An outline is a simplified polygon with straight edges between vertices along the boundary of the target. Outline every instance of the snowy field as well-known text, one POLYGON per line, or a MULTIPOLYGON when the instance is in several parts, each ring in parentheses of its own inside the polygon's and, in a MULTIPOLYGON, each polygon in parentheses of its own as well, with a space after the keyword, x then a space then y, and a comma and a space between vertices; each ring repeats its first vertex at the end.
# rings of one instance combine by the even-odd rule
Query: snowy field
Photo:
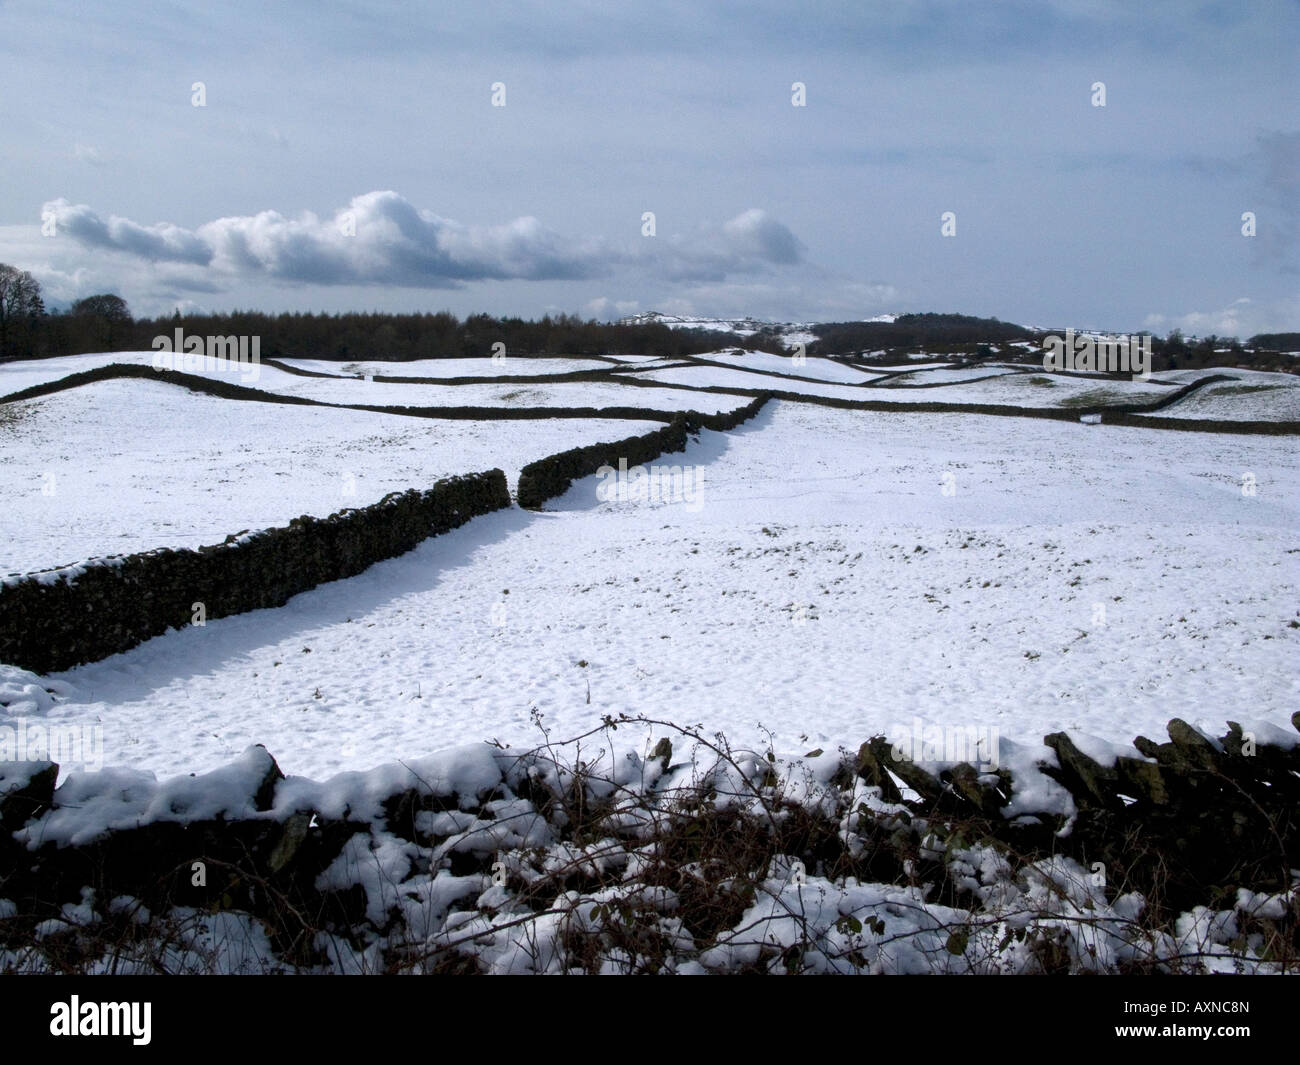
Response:
POLYGON ((527 357, 509 357, 501 362, 494 362, 489 358, 457 358, 402 361, 340 361, 301 359, 280 359, 276 361, 300 369, 339 376, 360 376, 371 375, 407 377, 426 377, 432 379, 479 376, 527 376, 610 369, 612 363, 594 359, 527 357))
POLYGON ((792 357, 784 357, 762 352, 748 352, 738 355, 729 353, 716 353, 700 357, 710 361, 724 363, 742 369, 751 369, 816 378, 832 382, 856 384, 875 379, 880 375, 837 360, 807 356, 801 365, 796 365, 792 357))
MULTIPOLYGON (((705 725, 742 744, 773 730, 778 752, 857 745, 879 731, 906 743, 909 729, 937 724, 996 729, 1002 738, 1038 743, 1044 733, 1067 728, 1121 743, 1141 732, 1156 737, 1175 714, 1221 731, 1225 718, 1286 726, 1299 697, 1300 485, 1292 438, 1192 433, 960 415, 866 413, 779 402, 731 434, 704 432, 688 452, 658 461, 695 468, 695 494, 680 503, 600 501, 591 477, 537 514, 514 509, 486 516, 355 577, 300 595, 287 605, 168 634, 125 653, 56 676, 62 696, 44 711, 52 723, 101 726, 106 764, 128 764, 164 775, 202 771, 230 762, 251 743, 264 743, 287 773, 321 778, 494 737, 519 748, 540 741, 534 714, 561 739, 622 711, 705 725), (1254 475, 1255 494, 1242 493, 1244 472, 1254 475)), ((402 421, 410 432, 468 433, 474 426, 402 421)))
MULTIPOLYGON (((185 371, 207 378, 324 403, 397 407, 482 406, 512 408, 553 407, 633 407, 713 413, 741 406, 745 396, 695 391, 701 387, 743 390, 770 389, 839 399, 908 403, 932 402, 1073 408, 1152 401, 1166 398, 1178 387, 1217 373, 1231 375, 1235 382, 1215 384, 1160 412, 1157 416, 1235 420, 1300 420, 1300 379, 1292 375, 1217 368, 1160 372, 1145 380, 1075 377, 997 363, 952 369, 950 363, 928 363, 887 374, 871 373, 833 360, 810 357, 799 367, 789 358, 758 352, 736 353, 716 352, 695 360, 619 356, 614 363, 588 359, 544 358, 422 360, 404 363, 283 360, 290 366, 332 375, 328 378, 298 376, 270 365, 212 365, 185 371), (604 373, 608 380, 539 382, 511 379, 578 370, 604 373), (405 384, 365 379, 366 375, 426 379, 405 384), (457 377, 500 378, 483 384, 454 384, 457 377), (663 388, 623 384, 629 378, 661 384, 663 388)), ((0 364, 0 397, 110 363, 152 365, 153 352, 122 352, 0 364)))
POLYGON ((1152 381, 1112 380, 1068 376, 1044 372, 1010 373, 991 367, 973 367, 965 370, 935 370, 901 376, 869 390, 865 397, 875 401, 969 403, 982 403, 1024 407, 1068 407, 1143 402, 1167 398, 1174 389, 1152 381), (935 382, 941 387, 920 387, 935 382))
MULTIPOLYGON (((340 373, 349 363, 316 363, 302 368, 332 367, 337 379, 297 376, 268 364, 211 364, 183 370, 194 375, 276 394, 306 398, 325 403, 395 407, 496 406, 511 408, 548 407, 597 407, 634 406, 658 410, 696 410, 708 414, 741 406, 745 399, 665 388, 639 388, 620 384, 615 375, 610 382, 512 382, 510 378, 548 371, 527 368, 536 360, 514 359, 495 365, 490 359, 454 360, 458 376, 500 376, 501 383, 450 385, 431 373, 427 382, 391 383, 340 373)), ((0 397, 108 364, 153 365, 152 352, 122 352, 0 364, 0 397)), ((387 375, 417 377, 420 363, 388 363, 387 375)), ((552 367, 557 373, 567 369, 616 368, 612 365, 552 367)))
MULTIPOLYGON (((611 369, 615 364, 601 360, 564 358, 516 358, 494 363, 490 358, 433 359, 401 362, 367 361, 339 361, 285 358, 276 360, 294 368, 345 378, 362 378, 366 375, 424 377, 433 382, 455 377, 484 376, 503 378, 578 371, 611 369)), ((0 397, 29 387, 114 363, 153 366, 155 352, 112 352, 0 363, 0 397)), ((217 370, 193 369, 185 371, 256 387, 260 380, 249 379, 249 368, 245 366, 217 370)), ((258 378, 264 373, 275 379, 302 380, 268 365, 259 365, 258 378)))
MULTIPOLYGON (((643 379, 691 387, 715 387, 754 390, 768 389, 788 391, 808 395, 857 400, 877 398, 872 390, 865 390, 861 384, 853 385, 830 382, 815 382, 751 373, 744 370, 703 365, 696 365, 646 371, 637 375, 643 379)), ((789 373, 802 373, 802 369, 790 368, 789 373)))
POLYGON ((0 408, 0 447, 5 459, 0 482, 0 575, 70 564, 98 556, 222 542, 228 533, 281 525, 302 514, 322 516, 344 508, 369 505, 390 492, 431 487, 439 478, 500 467, 513 488, 525 463, 578 444, 620 439, 659 427, 663 423, 632 420, 559 420, 450 422, 370 412, 223 400, 150 380, 108 380, 0 408))
POLYGON ((945 385, 966 383, 977 378, 984 378, 1025 372, 1024 368, 1013 367, 1004 365, 982 365, 975 368, 950 368, 938 367, 910 368, 904 367, 898 372, 891 375, 881 386, 888 388, 904 388, 936 384, 945 385))
POLYGON ((1167 410, 1156 412, 1155 416, 1203 419, 1277 421, 1300 421, 1300 380, 1291 375, 1232 370, 1227 372, 1239 380, 1208 385, 1167 410))
POLYGON ((390 383, 378 380, 364 381, 299 377, 263 365, 259 379, 250 386, 282 395, 300 396, 327 403, 372 405, 389 407, 494 406, 518 408, 539 407, 608 407, 631 406, 660 410, 697 410, 703 413, 723 412, 744 404, 734 397, 664 388, 638 388, 617 382, 510 382, 504 370, 502 383, 446 385, 432 378, 428 383, 390 383))

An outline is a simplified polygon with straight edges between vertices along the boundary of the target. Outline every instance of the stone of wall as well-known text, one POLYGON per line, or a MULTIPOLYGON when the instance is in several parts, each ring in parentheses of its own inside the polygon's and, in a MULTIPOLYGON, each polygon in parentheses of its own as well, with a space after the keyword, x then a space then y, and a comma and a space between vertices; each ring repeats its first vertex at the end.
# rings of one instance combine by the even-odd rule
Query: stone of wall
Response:
MULTIPOLYGON (((395 914, 367 912, 365 876, 348 888, 320 880, 358 833, 399 842, 406 856, 393 884, 415 874, 419 848, 434 848, 435 864, 447 858, 446 876, 469 877, 457 908, 482 907, 495 863, 512 850, 578 838, 571 816, 600 817, 601 780, 559 771, 554 749, 516 752, 483 744, 318 782, 284 776, 266 749, 252 746, 235 762, 205 775, 124 787, 122 775, 74 774, 56 789, 57 767, 51 762, 0 763, 0 897, 12 903, 8 920, 0 916, 0 941, 20 942, 38 922, 56 918, 89 887, 102 904, 125 895, 158 914, 175 905, 242 911, 262 918, 285 956, 310 948, 313 933, 323 928, 366 938, 387 928, 395 914), (195 883, 195 862, 206 867, 206 882, 195 883)), ((1060 804, 1024 805, 1013 818, 1007 806, 1022 790, 1042 797, 1041 787, 1006 769, 983 774, 966 762, 940 769, 895 758, 883 738, 872 739, 844 761, 831 783, 857 798, 856 832, 873 846, 850 855, 838 813, 815 833, 795 819, 790 836, 770 842, 782 853, 889 882, 943 882, 942 838, 957 848, 987 845, 1026 864, 1067 855, 1104 876, 1111 897, 1138 890, 1173 916, 1203 902, 1229 906, 1240 888, 1286 892, 1296 863, 1295 836, 1300 796, 1300 746, 1278 728, 1258 740, 1232 722, 1226 735, 1212 740, 1177 718, 1168 724, 1169 743, 1136 738, 1141 757, 1118 757, 1108 766, 1091 759, 1062 733, 1047 736, 1039 765, 1068 791, 1074 807, 1065 832, 1060 804), (880 789, 879 801, 862 802, 853 777, 880 789), (892 776, 918 793, 904 800, 892 776)), ((662 814, 652 776, 635 819, 623 813, 603 825, 644 852, 643 826, 662 814)), ((734 862, 755 850, 758 870, 767 864, 762 827, 784 832, 769 816, 748 823, 755 837, 735 839, 734 862)), ((711 800, 686 808, 670 792, 661 799, 703 830, 684 839, 708 837, 711 800)), ((770 766, 759 758, 746 771, 754 795, 768 787, 770 766)), ((672 762, 672 745, 663 739, 649 759, 672 762)), ((370 848, 356 849, 358 863, 379 861, 370 848)), ((402 897, 390 890, 386 907, 398 908, 402 897)))
POLYGON ((406 553, 425 539, 456 528, 474 517, 512 505, 504 472, 495 470, 441 480, 431 489, 392 493, 368 507, 343 510, 322 518, 304 516, 291 520, 287 526, 229 536, 222 544, 191 549, 166 548, 7 579, 0 583, 0 661, 45 674, 110 656, 193 620, 195 603, 203 603, 205 618, 213 619, 283 604, 295 595, 324 583, 356 575, 376 562, 406 553))
POLYGON ((763 393, 748 404, 733 411, 707 415, 692 411, 679 414, 664 428, 610 443, 598 443, 561 452, 526 465, 521 471, 516 499, 521 507, 534 509, 567 491, 575 480, 592 475, 605 466, 617 467, 621 458, 630 466, 649 462, 663 454, 685 450, 688 435, 705 428, 717 431, 729 431, 755 415, 771 397, 763 393))

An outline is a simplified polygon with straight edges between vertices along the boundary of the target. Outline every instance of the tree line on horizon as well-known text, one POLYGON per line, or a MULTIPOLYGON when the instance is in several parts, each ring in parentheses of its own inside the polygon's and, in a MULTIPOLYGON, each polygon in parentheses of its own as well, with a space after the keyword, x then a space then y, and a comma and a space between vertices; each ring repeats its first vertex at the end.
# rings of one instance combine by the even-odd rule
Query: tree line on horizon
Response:
MULTIPOLYGON (((122 297, 107 292, 79 299, 65 311, 46 310, 38 281, 28 272, 0 263, 0 360, 123 350, 152 350, 156 336, 172 338, 179 327, 185 335, 258 336, 262 357, 390 361, 489 356, 502 349, 510 356, 605 356, 626 354, 666 358, 704 354, 730 348, 790 354, 778 326, 767 325, 747 336, 724 330, 676 329, 650 319, 610 324, 569 314, 547 315, 538 320, 477 314, 461 319, 449 311, 418 313, 345 312, 337 313, 236 311, 225 313, 135 319, 122 297)), ((857 355, 874 352, 901 358, 914 350, 969 357, 1024 357, 1026 349, 1008 347, 1018 341, 1040 342, 1043 335, 1013 323, 961 314, 917 313, 900 315, 893 321, 834 322, 815 325, 808 355, 857 355)), ((1165 338, 1153 338, 1154 370, 1231 364, 1232 358, 1251 357, 1236 338, 1206 337, 1189 343, 1176 329, 1165 338)), ((1300 332, 1252 336, 1246 347, 1274 352, 1300 350, 1300 332)))

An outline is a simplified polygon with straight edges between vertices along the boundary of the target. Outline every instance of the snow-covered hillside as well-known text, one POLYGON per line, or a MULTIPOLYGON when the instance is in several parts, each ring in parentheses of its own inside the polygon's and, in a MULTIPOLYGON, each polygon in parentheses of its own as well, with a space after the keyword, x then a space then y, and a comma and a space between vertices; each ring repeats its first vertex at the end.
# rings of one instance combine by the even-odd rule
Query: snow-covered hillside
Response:
POLYGON ((229 401, 146 380, 108 380, 12 405, 0 425, 5 468, 0 493, 0 576, 79 562, 93 557, 221 542, 229 533, 280 525, 301 514, 322 515, 375 502, 389 492, 429 486, 442 477, 500 467, 513 486, 524 464, 568 447, 650 431, 659 422, 597 419, 536 421, 521 432, 518 423, 506 421, 445 422, 373 412, 229 401))
MULTIPOLYGON (((47 711, 50 724, 103 723, 108 760, 173 773, 217 766, 256 741, 267 744, 289 772, 322 776, 491 736, 517 743, 535 740, 534 712, 566 735, 619 711, 702 721, 741 742, 773 728, 780 749, 857 744, 876 731, 976 722, 1023 741, 1064 726, 1117 741, 1160 728, 1172 713, 1217 720, 1228 704, 1283 725, 1300 694, 1294 627, 1300 570, 1294 539, 1300 483, 1288 437, 1211 435, 948 414, 896 414, 824 409, 781 401, 732 434, 704 433, 688 452, 659 461, 695 471, 694 494, 675 502, 599 500, 596 477, 581 482, 539 514, 512 510, 485 517, 356 577, 299 596, 284 608, 210 622, 59 676, 69 692, 47 711), (1253 473, 1257 492, 1243 495, 1241 471, 1253 473)), ((555 446, 556 427, 530 422, 511 426, 519 453, 555 446)), ((285 419, 280 433, 301 432, 304 453, 321 448, 307 422, 285 419)), ((341 425, 327 453, 360 456, 341 425)), ((393 453, 379 447, 365 459, 379 470, 393 453)), ((459 445, 486 459, 493 439, 459 445)), ((449 423, 436 431, 466 437, 471 427, 449 423)), ((196 400, 191 417, 213 413, 196 400)))
MULTIPOLYGON (((677 329, 691 329, 733 333, 741 337, 748 337, 764 329, 771 329, 788 349, 799 343, 810 344, 816 339, 812 323, 770 322, 748 317, 736 318, 717 318, 675 315, 658 312, 645 312, 620 319, 618 324, 658 324, 677 329)), ((895 315, 883 315, 865 320, 872 321, 893 322, 895 315)))
MULTIPOLYGON (((99 555, 222 541, 227 534, 356 506, 455 474, 500 467, 515 490, 525 464, 575 448, 653 432, 686 446, 630 467, 612 443, 550 482, 539 510, 498 505, 406 552, 267 608, 207 619, 47 677, 0 663, 0 799, 32 783, 47 754, 59 763, 59 789, 11 838, 25 852, 26 900, 92 843, 188 869, 166 850, 176 822, 217 826, 205 855, 263 883, 319 844, 335 857, 302 873, 315 895, 288 917, 316 954, 290 957, 264 929, 284 923, 269 897, 195 908, 187 895, 140 902, 166 875, 126 860, 103 897, 74 874, 56 904, 0 904, 34 930, 0 943, 0 971, 42 971, 70 964, 61 944, 80 936, 77 959, 92 971, 421 971, 449 964, 491 971, 722 972, 780 966, 791 948, 807 971, 936 972, 1116 971, 1152 963, 1187 971, 1273 971, 1272 926, 1295 896, 1249 879, 1221 899, 1197 870, 1187 906, 1157 919, 1163 878, 1131 890, 1117 776, 1098 808, 1059 777, 1065 741, 1104 774, 1125 760, 1163 789, 1184 787, 1137 736, 1178 735, 1192 754, 1225 751, 1225 719, 1278 751, 1233 763, 1249 786, 1296 745, 1290 716, 1300 701, 1300 476, 1295 451, 1298 381, 1288 374, 1186 369, 1139 379, 1056 374, 988 360, 971 366, 929 353, 889 367, 733 349, 674 359, 634 357, 219 365, 164 378, 142 370, 151 353, 112 353, 0 365, 0 399, 40 384, 54 392, 0 403, 0 571, 33 570, 99 555), (762 840, 776 791, 844 850, 836 873, 814 861, 732 847, 730 880, 644 836, 676 802, 753 818, 733 838, 762 840), (959 761, 971 764, 994 827, 972 844, 967 822, 929 821, 959 761), (568 817, 568 784, 618 799, 606 831, 568 817), (752 403, 757 413, 731 430, 687 432, 675 412, 733 412, 752 403), (661 961, 613 945, 626 920, 662 939, 661 961), (873 785, 859 745, 883 734, 894 766, 873 785), (1095 881, 1094 847, 1108 838, 1105 867, 1125 870, 1123 893, 1095 881), (339 925, 314 922, 341 897, 365 905, 339 925), (753 900, 730 914, 733 878, 748 882, 753 900), (1019 850, 1026 822, 1041 829, 1031 859, 1019 850), (1124 406, 1172 402, 1116 425, 1124 406), (118 926, 151 935, 122 953, 118 926), (109 377, 67 385, 69 374, 96 369, 109 377), (279 842, 249 850, 242 831, 279 842)), ((21 609, 61 600, 65 586, 50 575, 2 582, 21 609)), ((1188 821, 1251 819, 1190 781, 1188 821)), ((354 562, 366 542, 341 538, 312 556, 354 562)), ((1132 815, 1169 817, 1168 790, 1132 815)), ((88 607, 71 630, 107 622, 88 607)), ((710 827, 679 825, 692 847, 710 827)))

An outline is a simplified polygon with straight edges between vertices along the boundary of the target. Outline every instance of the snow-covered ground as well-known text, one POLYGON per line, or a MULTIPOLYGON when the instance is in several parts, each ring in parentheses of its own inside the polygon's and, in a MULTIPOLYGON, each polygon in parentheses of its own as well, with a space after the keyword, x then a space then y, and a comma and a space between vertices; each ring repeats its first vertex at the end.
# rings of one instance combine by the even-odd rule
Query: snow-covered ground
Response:
MULTIPOLYGON (((703 724, 743 743, 772 728, 778 751, 851 746, 882 730, 905 744, 911 730, 946 723, 1036 743, 1047 732, 1068 728, 1118 742, 1160 733, 1175 714, 1220 730, 1225 717, 1286 725, 1299 695, 1300 482, 1291 438, 1190 433, 962 415, 869 413, 778 402, 732 434, 704 433, 688 452, 658 460, 696 472, 685 502, 600 501, 591 477, 539 514, 513 509, 484 517, 356 577, 302 594, 282 608, 209 622, 54 677, 64 694, 44 711, 49 724, 100 726, 105 760, 166 774, 202 771, 230 762, 251 743, 264 743, 288 773, 321 778, 491 737, 520 747, 540 740, 533 713, 562 738, 621 711, 703 724)), ((433 424, 433 430, 458 434, 468 426, 433 424)))
MULTIPOLYGON (((620 320, 620 324, 659 324, 675 329, 702 330, 729 332, 741 337, 751 336, 766 327, 774 328, 778 337, 785 346, 792 348, 799 343, 807 345, 816 341, 817 337, 810 323, 778 323, 759 320, 747 317, 724 319, 706 317, 673 315, 659 312, 646 312, 629 316, 620 320)), ((893 321, 895 316, 887 315, 867 320, 874 321, 893 321)))
POLYGON ((1209 384, 1169 409, 1156 412, 1152 415, 1180 418, 1263 421, 1300 421, 1300 379, 1293 375, 1234 370, 1222 371, 1231 375, 1238 381, 1209 384))
POLYGON ((282 363, 301 369, 340 376, 382 375, 386 376, 442 378, 484 376, 498 377, 523 376, 593 370, 608 370, 611 364, 603 360, 553 357, 508 357, 496 363, 490 358, 455 358, 402 361, 350 361, 299 359, 277 359, 282 363))
MULTIPOLYGON (((613 364, 595 359, 514 357, 495 362, 490 358, 466 358, 401 361, 340 361, 286 358, 276 360, 292 367, 344 378, 362 378, 366 375, 424 377, 435 383, 446 378, 478 376, 508 378, 588 370, 609 370, 613 364)), ((153 366, 156 353, 149 351, 131 352, 110 352, 0 363, 0 396, 11 394, 27 388, 113 363, 153 366)), ((205 363, 204 367, 186 369, 185 365, 175 365, 178 370, 255 387, 262 383, 262 374, 269 380, 303 380, 266 364, 260 364, 255 368, 248 365, 223 365, 215 369, 205 363)))
MULTIPOLYGON (((32 387, 115 363, 138 364, 150 365, 152 353, 130 352, 112 352, 4 362, 0 362, 0 398, 32 387)), ((238 382, 238 373, 228 377, 238 382)))
MULTIPOLYGON (((1282 420, 1300 420, 1300 380, 1295 375, 1219 368, 1161 372, 1145 380, 1076 377, 995 363, 953 369, 948 362, 890 369, 888 376, 813 356, 797 367, 791 358, 753 351, 735 354, 728 350, 699 357, 705 361, 619 356, 615 363, 575 359, 449 359, 401 363, 286 360, 290 365, 332 375, 329 379, 297 376, 270 365, 215 364, 186 371, 202 377, 326 403, 386 406, 623 407, 714 412, 736 408, 744 398, 696 391, 700 388, 771 389, 832 398, 904 403, 935 402, 1040 407, 1102 406, 1164 399, 1179 385, 1222 373, 1236 380, 1217 384, 1157 413, 1162 417, 1282 420), (591 369, 608 374, 608 381, 518 382, 511 377, 591 369), (423 377, 425 381, 397 383, 363 379, 365 375, 423 377), (450 384, 448 377, 500 377, 499 383, 450 384), (621 383, 620 378, 657 382, 664 388, 639 387, 621 383)), ((0 396, 110 363, 153 364, 152 352, 124 352, 0 364, 0 396)))
MULTIPOLYGON (((649 370, 638 376, 667 384, 742 389, 768 389, 841 399, 908 404, 931 402, 1002 405, 1019 407, 1098 406, 1165 399, 1176 389, 1160 382, 1154 374, 1151 381, 1078 377, 1000 366, 975 366, 957 369, 937 367, 883 377, 832 365, 836 380, 816 382, 749 372, 747 367, 766 368, 777 362, 776 356, 761 356, 771 363, 759 364, 757 352, 729 359, 735 367, 695 365, 649 370), (840 379, 845 372, 859 375, 840 379)), ((798 369, 787 361, 782 372, 801 376, 831 376, 811 359, 798 369)), ((1280 395, 1291 395, 1296 382, 1290 375, 1266 374, 1261 376, 1272 379, 1280 395)), ((1196 376, 1206 376, 1216 371, 1195 371, 1196 376)), ((1250 419, 1248 404, 1240 417, 1250 419)), ((1188 417, 1206 417, 1202 412, 1188 417)))
POLYGON ((795 363, 792 356, 779 356, 768 353, 751 351, 738 355, 728 352, 712 353, 698 358, 735 366, 742 369, 753 369, 820 379, 832 382, 855 384, 876 379, 879 375, 841 361, 818 357, 806 356, 801 365, 795 363))
POLYGON ((984 365, 976 367, 949 368, 937 367, 903 367, 879 387, 892 388, 905 388, 923 385, 937 385, 964 384, 976 379, 981 379, 1013 373, 1023 373, 1026 368, 1001 365, 984 365))
POLYGON ((695 410, 706 413, 735 409, 746 401, 735 397, 664 388, 637 388, 614 382, 511 383, 445 386, 437 382, 400 384, 295 377, 264 368, 262 378, 255 386, 277 394, 307 397, 324 403, 359 404, 392 407, 487 406, 517 408, 550 407, 638 407, 659 410, 695 410))
POLYGON ((907 375, 870 389, 866 397, 875 401, 967 403, 993 404, 1023 407, 1089 406, 1152 401, 1168 397, 1172 389, 1148 381, 1116 380, 1076 377, 1050 373, 1004 373, 995 368, 972 367, 964 370, 936 370, 907 375), (932 383, 941 385, 933 388, 916 387, 932 383))
MULTIPOLYGON (((634 389, 617 382, 512 383, 508 377, 522 375, 521 360, 499 364, 502 380, 499 384, 447 385, 432 375, 427 382, 392 383, 349 376, 326 378, 297 376, 269 364, 214 364, 185 369, 186 373, 282 395, 302 397, 325 403, 394 407, 491 406, 520 408, 541 407, 599 407, 633 406, 661 410, 696 410, 706 413, 732 409, 744 403, 733 398, 669 389, 634 389)), ((0 365, 0 396, 109 363, 152 365, 153 352, 136 352, 34 361, 0 365)), ((387 364, 393 376, 420 376, 400 370, 406 364, 387 364)), ((491 359, 479 361, 478 374, 490 373, 491 359)))
POLYGON ((103 381, 0 408, 0 445, 5 465, 0 481, 0 575, 80 562, 91 557, 135 552, 163 546, 196 546, 221 542, 229 533, 286 524, 293 517, 367 505, 394 491, 430 487, 441 477, 500 467, 513 488, 522 465, 565 448, 647 432, 663 423, 630 419, 448 422, 380 413, 218 399, 159 382, 132 379, 103 381))
MULTIPOLYGON (((694 387, 717 387, 735 389, 768 389, 795 392, 802 394, 854 400, 874 398, 871 392, 863 389, 861 383, 854 385, 829 382, 813 382, 751 373, 739 368, 698 365, 646 371, 637 375, 643 379, 694 387)), ((800 373, 799 369, 787 372, 800 373)))

